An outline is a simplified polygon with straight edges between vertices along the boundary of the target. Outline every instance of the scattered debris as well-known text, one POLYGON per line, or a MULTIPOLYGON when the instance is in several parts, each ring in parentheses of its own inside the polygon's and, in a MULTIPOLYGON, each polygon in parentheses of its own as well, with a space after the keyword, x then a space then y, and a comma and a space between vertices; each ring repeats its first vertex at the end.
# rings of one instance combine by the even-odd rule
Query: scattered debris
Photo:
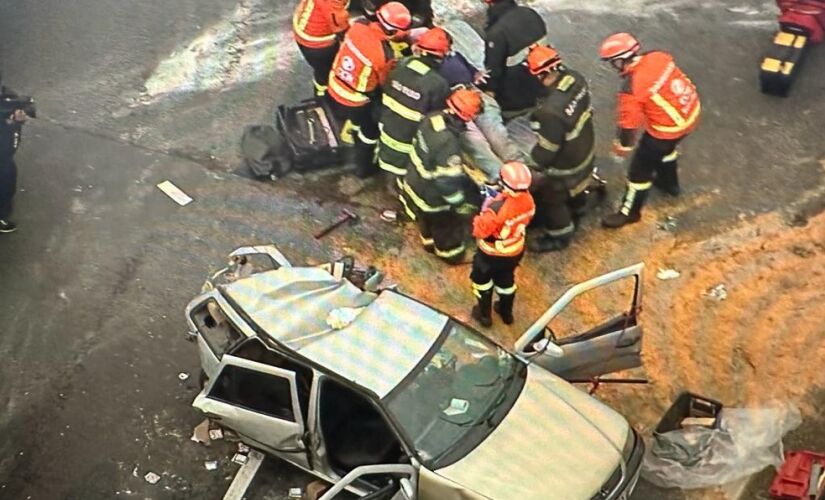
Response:
POLYGON ((760 11, 754 8, 749 6, 743 5, 744 6, 732 7, 727 8, 728 12, 748 15, 756 15, 760 13, 760 11))
POLYGON ((213 429, 209 430, 209 438, 212 440, 219 440, 223 439, 223 433, 222 429, 218 428, 217 429, 213 429))
POLYGON ((191 376, 188 373, 184 372, 180 372, 178 375, 179 380, 184 381, 189 380, 187 379, 191 376))
POLYGON ((156 186, 174 201, 181 206, 186 206, 194 200, 170 181, 166 180, 158 184, 156 186))
POLYGON ((805 258, 809 258, 815 256, 816 253, 812 250, 803 246, 799 245, 794 245, 791 250, 794 254, 800 257, 805 258))
POLYGON ((664 269, 660 268, 657 274, 657 278, 664 281, 671 280, 675 279, 680 277, 681 273, 673 269, 664 269))
POLYGON ((216 470, 218 467, 218 462, 216 461, 207 461, 203 463, 205 464, 204 465, 207 470, 212 471, 216 470))
POLYGON ((153 472, 149 472, 143 476, 146 482, 153 485, 158 483, 161 478, 159 475, 153 472))
POLYGON ((247 445, 239 441, 238 446, 238 453, 247 454, 250 452, 251 448, 247 445))
POLYGON ((398 215, 397 211, 393 210, 385 210, 381 212, 380 216, 381 220, 388 222, 396 222, 397 220, 398 215))
POLYGON ((290 498, 299 498, 297 499, 303 498, 303 493, 301 488, 290 488, 288 496, 290 498))
POLYGON ((210 443, 210 431, 209 429, 210 423, 208 419, 205 419, 199 424, 194 428, 192 437, 190 439, 195 442, 203 444, 208 446, 210 443))
POLYGON ((664 231, 671 232, 675 232, 678 227, 678 219, 675 217, 667 215, 664 220, 662 220, 657 223, 657 228, 664 231))
POLYGON ((704 295, 708 296, 708 297, 717 301, 723 301, 727 299, 728 293, 725 284, 721 283, 710 289, 706 291, 704 295))
POLYGON ((246 463, 248 459, 247 455, 242 454, 240 453, 236 453, 232 458, 232 462, 241 465, 247 464, 246 463))

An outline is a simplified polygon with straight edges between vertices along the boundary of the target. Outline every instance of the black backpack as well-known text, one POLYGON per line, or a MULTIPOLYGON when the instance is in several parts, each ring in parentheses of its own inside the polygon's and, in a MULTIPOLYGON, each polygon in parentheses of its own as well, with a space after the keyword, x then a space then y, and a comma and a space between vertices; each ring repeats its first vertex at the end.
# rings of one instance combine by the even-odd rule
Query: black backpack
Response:
POLYGON ((274 127, 267 125, 250 125, 245 128, 241 139, 240 148, 244 163, 250 170, 254 178, 261 180, 277 179, 287 174, 291 168, 290 162, 284 157, 284 141, 282 137, 274 127))

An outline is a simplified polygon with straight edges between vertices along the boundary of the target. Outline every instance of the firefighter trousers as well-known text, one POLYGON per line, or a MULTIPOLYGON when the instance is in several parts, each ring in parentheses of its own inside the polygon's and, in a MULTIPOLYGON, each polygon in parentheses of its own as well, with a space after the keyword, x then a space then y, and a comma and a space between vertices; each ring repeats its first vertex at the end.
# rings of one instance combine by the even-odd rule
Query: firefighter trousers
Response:
MULTIPOLYGON (((356 174, 360 177, 368 177, 379 172, 376 159, 377 147, 380 132, 374 103, 381 100, 376 98, 371 99, 367 104, 360 106, 346 106, 331 98, 329 100, 333 114, 345 130, 349 124, 351 136, 351 140, 354 144, 354 161, 357 167, 356 174)), ((342 137, 342 141, 348 142, 347 137, 342 137)), ((342 136, 346 135, 348 131, 344 130, 342 136)))
POLYGON ((462 262, 466 251, 465 238, 467 225, 464 217, 451 210, 440 212, 422 212, 407 195, 402 191, 399 198, 408 216, 415 221, 418 227, 422 244, 427 251, 433 253, 447 263, 454 264, 462 262))
POLYGON ((11 215, 13 207, 13 199, 16 193, 17 185, 17 168, 13 159, 0 160, 0 220, 5 220, 11 215))
POLYGON ((478 249, 474 257, 470 277, 474 294, 478 302, 480 316, 489 318, 491 314, 493 291, 498 294, 500 302, 499 312, 508 324, 512 322, 512 313, 514 300, 517 287, 515 283, 515 271, 523 256, 523 252, 513 256, 491 256, 478 249))
POLYGON ((657 187, 672 194, 678 193, 679 187, 677 165, 678 153, 676 149, 682 138, 668 140, 655 138, 646 132, 639 142, 629 168, 627 189, 621 210, 626 215, 633 213, 638 214, 642 207, 649 191, 654 184, 654 178, 657 187))
POLYGON ((310 65, 313 71, 313 81, 316 95, 324 95, 327 87, 329 75, 340 45, 338 41, 327 47, 317 48, 311 48, 298 44, 299 49, 307 63, 310 65))

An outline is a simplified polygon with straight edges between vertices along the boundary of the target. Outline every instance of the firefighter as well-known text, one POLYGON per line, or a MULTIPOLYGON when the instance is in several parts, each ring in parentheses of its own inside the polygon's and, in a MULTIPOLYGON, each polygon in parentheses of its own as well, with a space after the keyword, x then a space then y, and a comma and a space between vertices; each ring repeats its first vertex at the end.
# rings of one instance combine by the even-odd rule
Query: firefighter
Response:
POLYGON ((475 186, 465 173, 463 164, 460 137, 469 122, 481 112, 482 102, 480 91, 459 88, 448 97, 445 109, 427 115, 422 121, 413 140, 413 147, 410 153, 407 174, 401 184, 400 200, 408 216, 417 223, 424 248, 448 263, 454 264, 462 262, 466 250, 464 241, 465 233, 461 216, 474 212, 476 207, 466 202, 475 186))
POLYGON ((477 299, 477 303, 472 310, 472 317, 485 327, 491 326, 492 299, 494 290, 498 295, 499 299, 494 308, 505 324, 513 324, 513 307, 516 290, 514 274, 524 254, 526 229, 534 215, 536 208, 530 192, 532 177, 530 169, 521 162, 506 162, 500 172, 501 192, 493 198, 488 198, 484 203, 481 213, 473 219, 473 236, 477 238, 478 250, 474 256, 471 276, 473 292, 477 299))
POLYGON ((379 167, 397 177, 399 182, 405 174, 413 139, 419 124, 425 115, 444 108, 445 101, 450 94, 449 83, 437 72, 442 60, 451 51, 451 38, 442 28, 433 28, 424 33, 413 45, 414 55, 401 61, 391 72, 383 89, 378 156, 379 167))
POLYGON ((488 4, 487 19, 485 30, 486 49, 485 54, 485 65, 489 75, 487 82, 482 86, 483 90, 494 96, 499 103, 506 118, 522 114, 535 107, 537 99, 544 94, 544 89, 529 73, 524 63, 531 45, 546 44, 547 29, 541 16, 531 8, 517 5, 516 0, 483 0, 488 4))
POLYGON ((329 87, 327 93, 333 112, 341 122, 350 122, 344 126, 354 134, 356 171, 357 176, 364 179, 378 172, 375 163, 375 152, 379 135, 376 98, 394 63, 393 53, 389 45, 391 39, 402 37, 410 24, 410 14, 406 7, 397 2, 388 2, 377 11, 378 22, 356 23, 348 30, 329 75, 329 87))
POLYGON ((340 46, 339 39, 349 27, 349 15, 347 9, 349 0, 301 0, 294 11, 293 20, 293 34, 300 51, 307 62, 313 69, 313 81, 316 95, 321 96, 325 94, 330 70, 340 46))
POLYGON ((539 174, 533 183, 533 192, 538 208, 535 224, 544 231, 529 242, 530 249, 539 252, 562 250, 568 246, 576 229, 576 215, 586 204, 586 191, 593 173, 595 164, 595 137, 592 117, 591 96, 587 82, 582 75, 566 67, 557 51, 549 46, 537 46, 530 50, 527 61, 529 70, 549 92, 529 118, 537 137, 537 142, 530 154, 539 174))
MULTIPOLYGON (((413 24, 431 27, 434 15, 432 8, 432 0, 400 0, 400 2, 406 6, 414 19, 413 24)), ((377 10, 381 6, 387 3, 387 0, 361 0, 361 10, 367 19, 375 21, 377 10)))
POLYGON ((701 106, 697 90, 691 81, 676 65, 672 56, 662 51, 640 52, 640 43, 632 34, 618 33, 607 38, 601 46, 600 55, 603 60, 608 62, 624 77, 624 84, 618 95, 618 135, 613 144, 613 154, 619 158, 627 157, 634 148, 638 128, 645 128, 629 167, 627 187, 619 211, 604 217, 602 225, 609 228, 617 228, 640 220, 642 208, 652 186, 674 197, 680 193, 677 170, 677 144, 693 131, 698 124, 701 106))
POLYGON ((13 210, 13 202, 17 189, 17 167, 14 160, 14 156, 20 144, 22 135, 22 127, 28 117, 23 110, 16 110, 5 116, 0 116, 0 233, 10 233, 16 231, 17 225, 9 219, 13 210))

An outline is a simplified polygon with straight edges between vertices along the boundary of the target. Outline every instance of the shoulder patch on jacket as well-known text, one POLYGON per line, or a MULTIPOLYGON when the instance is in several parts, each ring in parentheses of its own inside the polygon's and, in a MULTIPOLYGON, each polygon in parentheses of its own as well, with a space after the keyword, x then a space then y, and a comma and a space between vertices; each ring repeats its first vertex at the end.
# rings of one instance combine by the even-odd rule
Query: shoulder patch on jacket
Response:
POLYGON ((562 79, 557 86, 558 90, 565 92, 570 89, 570 87, 574 84, 576 80, 573 76, 569 75, 565 75, 562 79))
POLYGON ((435 132, 440 132, 446 129, 446 123, 442 115, 439 114, 431 117, 432 126, 435 132))
POLYGON ((425 75, 430 72, 430 68, 424 63, 416 59, 411 59, 407 65, 410 70, 421 75, 425 75))

